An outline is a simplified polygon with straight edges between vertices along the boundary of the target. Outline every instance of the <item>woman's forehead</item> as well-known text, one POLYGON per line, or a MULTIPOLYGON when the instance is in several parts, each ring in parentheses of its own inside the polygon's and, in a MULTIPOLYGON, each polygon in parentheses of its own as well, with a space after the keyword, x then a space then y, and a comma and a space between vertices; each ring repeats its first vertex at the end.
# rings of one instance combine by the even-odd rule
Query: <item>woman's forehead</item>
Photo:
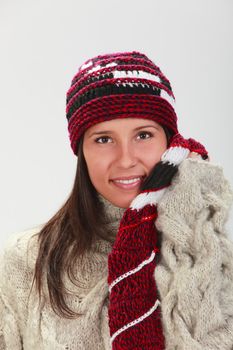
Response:
POLYGON ((122 119, 120 118, 102 122, 93 125, 85 132, 89 134, 93 132, 98 131, 105 130, 103 131, 123 129, 122 128, 122 127, 126 127, 133 130, 139 127, 153 126, 156 127, 161 128, 161 127, 158 123, 154 121, 149 119, 139 118, 126 118, 122 119))

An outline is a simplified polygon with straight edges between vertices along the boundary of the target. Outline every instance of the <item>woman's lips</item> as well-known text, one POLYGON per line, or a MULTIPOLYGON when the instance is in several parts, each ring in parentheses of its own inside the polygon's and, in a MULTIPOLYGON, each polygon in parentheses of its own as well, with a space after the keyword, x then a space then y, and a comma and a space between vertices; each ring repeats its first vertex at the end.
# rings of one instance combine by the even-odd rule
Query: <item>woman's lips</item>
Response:
POLYGON ((111 181, 114 185, 121 189, 133 189, 138 188, 141 183, 143 179, 143 177, 141 176, 134 176, 136 177, 124 178, 120 178, 112 180, 111 181))

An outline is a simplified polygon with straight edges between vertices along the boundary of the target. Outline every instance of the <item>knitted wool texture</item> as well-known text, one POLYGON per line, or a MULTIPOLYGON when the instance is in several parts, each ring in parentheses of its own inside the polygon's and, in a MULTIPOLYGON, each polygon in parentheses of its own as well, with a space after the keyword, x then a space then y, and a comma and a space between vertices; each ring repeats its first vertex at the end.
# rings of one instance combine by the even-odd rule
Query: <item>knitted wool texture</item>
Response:
POLYGON ((72 80, 71 85, 67 93, 67 99, 66 114, 68 122, 69 137, 73 153, 77 154, 78 145, 80 138, 89 127, 97 123, 117 118, 140 118, 153 120, 168 128, 171 134, 177 134, 177 118, 174 107, 175 101, 174 95, 169 81, 157 66, 145 55, 139 52, 134 51, 104 55, 100 55, 86 61, 79 69, 77 73, 72 80))
POLYGON ((170 146, 167 151, 163 154, 162 159, 154 168, 146 181, 143 185, 143 190, 133 201, 130 206, 126 211, 121 221, 118 234, 112 250, 108 258, 108 266, 109 270, 108 281, 110 288, 109 322, 111 338, 112 350, 129 349, 153 349, 160 350, 165 349, 165 342, 161 320, 161 315, 160 302, 156 284, 154 277, 154 272, 156 265, 156 259, 159 254, 158 237, 154 222, 157 217, 157 204, 163 196, 173 177, 177 170, 178 166, 188 155, 190 150, 194 151, 204 158, 208 157, 204 147, 199 143, 193 140, 184 140, 181 135, 175 135, 172 139, 170 146))
MULTIPOLYGON (((0 350, 7 350, 85 350, 109 350, 109 334, 107 314, 108 289, 107 280, 107 257, 113 244, 99 237, 93 244, 91 250, 82 257, 77 256, 74 273, 79 285, 73 285, 66 273, 62 276, 67 289, 65 296, 66 301, 71 309, 81 315, 74 320, 59 317, 52 309, 49 298, 49 292, 45 282, 40 303, 35 287, 31 290, 36 259, 39 247, 38 236, 41 226, 11 236, 4 253, 0 255, 0 350), (106 337, 106 347, 102 339, 106 337)), ((125 209, 115 207, 111 203, 104 201, 104 212, 106 216, 106 232, 111 236, 111 240, 115 239, 120 220, 125 209)))
POLYGON ((170 147, 164 155, 162 161, 157 164, 144 186, 145 194, 138 196, 132 207, 133 210, 129 209, 122 220, 114 249, 109 258, 109 271, 108 282, 110 286, 109 324, 113 349, 135 349, 139 346, 148 349, 164 349, 164 340, 159 309, 159 302, 155 282, 152 277, 155 266, 155 255, 158 254, 157 237, 154 222, 157 216, 156 206, 157 196, 161 197, 177 170, 178 164, 187 157, 190 151, 195 151, 204 157, 208 157, 206 151, 202 145, 192 139, 186 140, 178 133, 177 124, 177 118, 174 107, 175 98, 169 81, 155 64, 144 54, 134 51, 133 52, 117 53, 106 55, 100 55, 85 62, 79 69, 72 81, 71 86, 67 93, 67 106, 66 110, 70 140, 73 153, 77 154, 79 141, 81 137, 88 128, 97 123, 117 118, 139 118, 150 119, 166 127, 173 136, 170 147))
MULTIPOLYGON (((233 195, 229 184, 221 167, 213 163, 189 158, 179 166, 179 171, 157 206, 158 212, 156 226, 162 233, 161 258, 155 269, 155 277, 160 296, 160 305, 162 312, 163 330, 166 342, 166 350, 232 350, 233 344, 233 243, 227 234, 225 223, 230 213, 233 195)), ((107 255, 113 247, 104 239, 81 261, 78 257, 75 269, 77 278, 85 288, 78 288, 71 284, 67 276, 65 276, 65 287, 73 292, 68 295, 70 308, 83 315, 74 320, 67 320, 56 315, 51 308, 48 291, 44 291, 42 303, 39 303, 38 296, 34 288, 30 294, 38 248, 38 235, 40 227, 29 232, 13 235, 0 258, 0 350, 9 350, 36 350, 110 350, 110 339, 108 319, 107 255)), ((109 220, 112 234, 116 238, 117 229, 122 214, 118 214, 119 210, 108 203, 105 209, 111 216, 109 220)))
POLYGON ((233 242, 227 236, 227 229, 224 225, 229 217, 228 207, 232 204, 233 193, 229 183, 224 179, 222 167, 210 163, 193 159, 189 159, 180 165, 179 175, 175 179, 158 205, 158 218, 156 222, 156 227, 163 232, 163 237, 160 262, 156 268, 154 274, 160 293, 164 332, 166 339, 166 350, 231 350, 233 345, 233 242))

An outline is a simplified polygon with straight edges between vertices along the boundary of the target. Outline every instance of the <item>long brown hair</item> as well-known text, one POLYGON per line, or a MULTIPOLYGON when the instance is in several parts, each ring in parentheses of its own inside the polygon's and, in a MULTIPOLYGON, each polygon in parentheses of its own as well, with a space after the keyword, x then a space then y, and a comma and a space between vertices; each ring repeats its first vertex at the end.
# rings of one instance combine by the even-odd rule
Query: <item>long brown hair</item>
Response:
MULTIPOLYGON (((34 281, 40 298, 42 293, 43 283, 43 274, 45 274, 49 295, 51 305, 55 313, 62 317, 73 318, 79 315, 69 308, 65 300, 65 296, 66 288, 63 282, 62 277, 63 273, 67 273, 71 281, 76 284, 74 272, 75 263, 78 256, 82 257, 86 251, 89 251, 96 236, 109 240, 106 230, 104 210, 102 205, 98 198, 98 194, 90 180, 83 152, 83 136, 79 142, 77 167, 75 178, 72 190, 67 200, 54 216, 44 225, 38 235, 39 249, 35 267, 34 281)), ((171 134, 165 126, 164 129, 169 144, 171 134)))
POLYGON ((71 281, 75 284, 74 267, 77 256, 81 256, 91 248, 94 238, 98 236, 108 240, 105 227, 103 208, 98 198, 98 194, 90 180, 82 149, 83 141, 82 137, 79 145, 77 166, 75 178, 72 190, 67 200, 54 216, 44 225, 38 235, 39 249, 35 267, 34 280, 40 298, 43 286, 42 279, 43 273, 45 272, 51 305, 53 309, 58 315, 68 318, 73 318, 78 315, 68 307, 64 297, 66 289, 62 279, 62 274, 66 272, 71 281))

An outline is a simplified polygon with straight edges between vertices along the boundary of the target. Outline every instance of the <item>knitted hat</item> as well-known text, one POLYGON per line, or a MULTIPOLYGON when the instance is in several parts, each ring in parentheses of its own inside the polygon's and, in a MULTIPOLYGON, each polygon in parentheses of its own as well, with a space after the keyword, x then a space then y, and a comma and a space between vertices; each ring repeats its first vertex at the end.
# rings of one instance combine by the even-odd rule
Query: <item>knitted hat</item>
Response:
POLYGON ((177 118, 174 107, 175 100, 169 80, 164 76, 159 67, 154 64, 146 55, 136 51, 131 52, 117 53, 104 55, 100 55, 86 61, 79 69, 77 73, 72 80, 71 85, 67 93, 67 99, 66 114, 68 122, 69 137, 73 152, 77 155, 78 144, 81 137, 88 128, 97 123, 117 118, 142 118, 152 120, 168 128, 171 134, 175 134, 178 132, 177 125, 177 118))

